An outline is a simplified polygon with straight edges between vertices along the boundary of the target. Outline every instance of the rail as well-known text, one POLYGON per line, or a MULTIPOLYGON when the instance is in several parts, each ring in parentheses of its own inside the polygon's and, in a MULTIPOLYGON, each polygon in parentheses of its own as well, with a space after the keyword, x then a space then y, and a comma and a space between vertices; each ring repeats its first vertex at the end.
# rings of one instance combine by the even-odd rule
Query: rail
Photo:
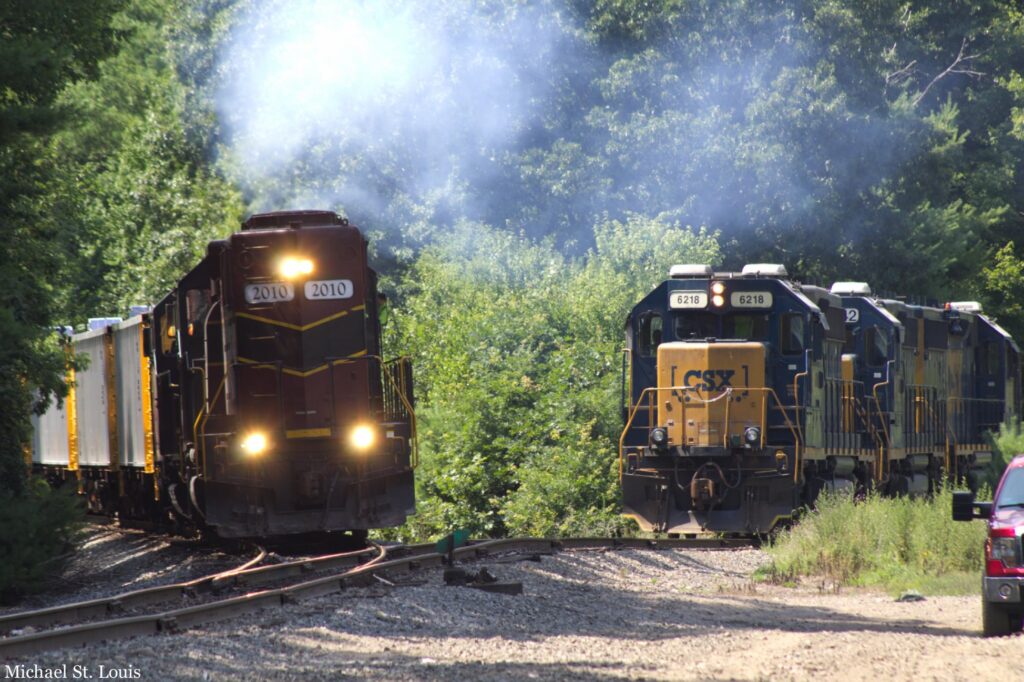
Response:
MULTIPOLYGON (((485 559, 499 553, 520 554, 549 554, 566 550, 598 550, 733 549, 757 544, 751 539, 705 537, 660 539, 626 538, 568 538, 560 539, 516 538, 474 541, 445 553, 437 553, 435 543, 369 548, 365 550, 237 571, 223 578, 218 587, 225 589, 298 575, 306 575, 302 581, 186 607, 146 614, 104 619, 58 629, 0 638, 0 659, 32 655, 44 651, 126 637, 176 632, 194 626, 252 612, 267 607, 285 607, 302 599, 332 594, 347 588, 374 584, 390 573, 409 573, 444 565, 455 559, 466 561, 485 559), (343 567, 343 571, 309 579, 308 572, 343 567), (328 561, 336 564, 329 568, 328 561)), ((182 584, 134 592, 109 599, 10 615, 0 621, 0 628, 18 622, 24 627, 33 623, 48 624, 46 611, 65 610, 66 622, 110 615, 112 603, 121 598, 120 608, 143 605, 142 598, 147 591, 157 604, 167 601, 168 594, 160 595, 158 591, 181 590, 182 584), (140 595, 136 601, 123 601, 131 595, 140 595)))

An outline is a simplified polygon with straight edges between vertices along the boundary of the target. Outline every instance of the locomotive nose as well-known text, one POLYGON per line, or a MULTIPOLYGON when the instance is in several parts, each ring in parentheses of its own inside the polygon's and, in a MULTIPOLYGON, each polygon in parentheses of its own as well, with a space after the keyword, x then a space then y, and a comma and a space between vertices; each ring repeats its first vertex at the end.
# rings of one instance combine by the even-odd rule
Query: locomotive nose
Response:
POLYGON ((667 429, 669 445, 691 450, 700 449, 726 449, 740 447, 760 447, 764 428, 766 387, 765 378, 766 356, 765 344, 758 342, 714 342, 710 343, 670 342, 658 346, 657 369, 659 394, 657 423, 667 429))

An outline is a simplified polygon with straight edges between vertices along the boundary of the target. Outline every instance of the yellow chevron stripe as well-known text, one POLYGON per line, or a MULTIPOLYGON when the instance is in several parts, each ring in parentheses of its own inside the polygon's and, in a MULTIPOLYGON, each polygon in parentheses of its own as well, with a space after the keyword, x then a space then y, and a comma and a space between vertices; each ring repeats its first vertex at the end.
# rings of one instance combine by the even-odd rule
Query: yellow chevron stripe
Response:
MULTIPOLYGON (((282 372, 289 375, 304 378, 328 369, 329 365, 325 364, 307 371, 303 371, 287 368, 282 368, 282 372)), ((238 361, 244 364, 249 365, 256 369, 268 369, 275 370, 276 366, 272 364, 266 363, 242 357, 238 357, 238 361)), ((348 363, 353 359, 367 355, 367 350, 363 350, 350 355, 345 359, 336 360, 329 364, 336 366, 348 363)))
POLYGON ((352 312, 360 311, 366 309, 364 304, 340 312, 305 325, 296 325, 289 323, 242 312, 237 312, 236 317, 248 319, 301 332, 304 332, 315 327, 340 318, 345 316, 352 312))
POLYGON ((286 430, 285 434, 287 439, 315 438, 324 437, 330 437, 332 431, 328 428, 315 428, 309 429, 286 430))

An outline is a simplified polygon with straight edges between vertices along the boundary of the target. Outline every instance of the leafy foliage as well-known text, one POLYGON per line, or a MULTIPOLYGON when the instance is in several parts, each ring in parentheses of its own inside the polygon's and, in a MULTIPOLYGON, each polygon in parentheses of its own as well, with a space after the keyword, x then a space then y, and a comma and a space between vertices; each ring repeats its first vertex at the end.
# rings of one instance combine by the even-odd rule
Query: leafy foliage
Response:
POLYGON ((595 249, 576 262, 563 257, 549 242, 537 244, 468 222, 444 244, 427 249, 398 284, 403 303, 394 317, 398 329, 389 340, 395 347, 411 351, 418 373, 419 420, 423 463, 419 471, 419 513, 406 533, 420 537, 463 526, 483 534, 524 533, 546 535, 562 532, 605 532, 622 527, 617 515, 617 442, 620 426, 621 333, 624 316, 635 299, 663 276, 671 263, 681 261, 717 262, 720 257, 715 236, 636 216, 623 223, 610 222, 596 228, 595 249))
POLYGON ((8 603, 24 593, 39 590, 60 571, 81 525, 83 511, 73 489, 52 490, 41 480, 33 479, 24 494, 17 496, 0 491, 0 604, 8 603))
POLYGON ((188 102, 185 84, 178 79, 172 40, 178 28, 173 13, 178 5, 160 0, 137 0, 115 17, 114 24, 126 40, 119 53, 99 65, 97 79, 72 85, 63 92, 60 100, 72 117, 70 123, 50 140, 44 160, 53 174, 45 196, 63 254, 74 266, 65 271, 59 299, 66 320, 80 322, 90 316, 123 315, 131 304, 152 304, 205 254, 207 242, 230 233, 242 218, 241 195, 208 164, 206 145, 210 124, 184 118, 188 102))
POLYGON ((78 513, 66 494, 46 492, 44 483, 27 480, 24 452, 31 434, 29 414, 64 395, 65 353, 51 328, 91 316, 122 313, 129 303, 152 302, 229 223, 241 215, 239 192, 217 178, 207 163, 206 149, 188 133, 182 119, 185 88, 174 73, 169 34, 176 3, 157 0, 41 1, 4 3, 0 20, 0 72, 5 86, 0 101, 0 367, 0 508, 4 513, 0 553, 0 594, 3 598, 35 588, 61 565, 47 559, 63 552, 78 513))
POLYGON ((926 0, 755 2, 744 0, 546 0, 480 3, 447 0, 429 5, 221 0, 16 0, 3 6, 0 52, 0 242, 0 491, 24 489, 23 449, 33 404, 62 393, 63 354, 50 328, 154 300, 201 255, 208 241, 228 233, 247 209, 334 208, 368 231, 397 310, 390 346, 415 354, 424 442, 420 516, 403 532, 420 536, 462 525, 487 533, 616 532, 614 479, 620 331, 626 309, 675 262, 781 262, 805 280, 865 279, 879 292, 980 299, 1018 339, 1024 334, 1024 181, 1024 13, 1012 0, 942 3, 926 0), (325 44, 351 31, 375 40, 348 40, 346 50, 307 50, 322 32, 325 44), (310 22, 326 6, 329 22, 310 22))
POLYGON ((36 164, 41 137, 57 129, 66 119, 56 100, 63 87, 95 72, 98 63, 115 49, 115 35, 108 22, 120 3, 115 0, 86 1, 18 0, 6 3, 0 10, 0 82, 5 83, 0 102, 0 289, 0 494, 19 494, 25 484, 23 449, 29 435, 29 414, 55 394, 61 396, 64 356, 48 328, 53 322, 55 288, 48 275, 60 271, 62 263, 51 246, 58 233, 44 219, 46 202, 42 199, 48 174, 36 164))

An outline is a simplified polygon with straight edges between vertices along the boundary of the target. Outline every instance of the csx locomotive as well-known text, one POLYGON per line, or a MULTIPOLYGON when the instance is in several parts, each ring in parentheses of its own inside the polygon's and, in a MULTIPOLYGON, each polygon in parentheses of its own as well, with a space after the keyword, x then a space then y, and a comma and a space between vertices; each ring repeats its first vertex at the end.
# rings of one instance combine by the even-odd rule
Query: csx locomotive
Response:
POLYGON ((707 265, 674 265, 668 278, 633 307, 626 326, 628 364, 624 367, 624 428, 620 441, 620 472, 625 511, 645 530, 681 534, 703 532, 766 533, 824 490, 876 489, 891 494, 924 494, 934 489, 944 475, 975 481, 977 469, 992 460, 984 435, 1020 414, 1020 348, 975 302, 951 303, 941 309, 873 296, 867 283, 840 282, 827 289, 792 282, 782 265, 754 264, 737 273, 715 272, 707 265))
POLYGON ((74 480, 92 512, 205 529, 225 538, 283 536, 323 530, 364 533, 371 528, 400 525, 414 509, 413 468, 417 462, 411 367, 405 358, 385 363, 381 356, 380 321, 384 301, 367 258, 367 243, 359 230, 331 212, 301 211, 254 215, 231 237, 209 243, 206 256, 149 312, 69 338, 68 353, 89 360, 81 370, 69 370, 67 400, 36 418, 30 463, 53 481, 74 480))

